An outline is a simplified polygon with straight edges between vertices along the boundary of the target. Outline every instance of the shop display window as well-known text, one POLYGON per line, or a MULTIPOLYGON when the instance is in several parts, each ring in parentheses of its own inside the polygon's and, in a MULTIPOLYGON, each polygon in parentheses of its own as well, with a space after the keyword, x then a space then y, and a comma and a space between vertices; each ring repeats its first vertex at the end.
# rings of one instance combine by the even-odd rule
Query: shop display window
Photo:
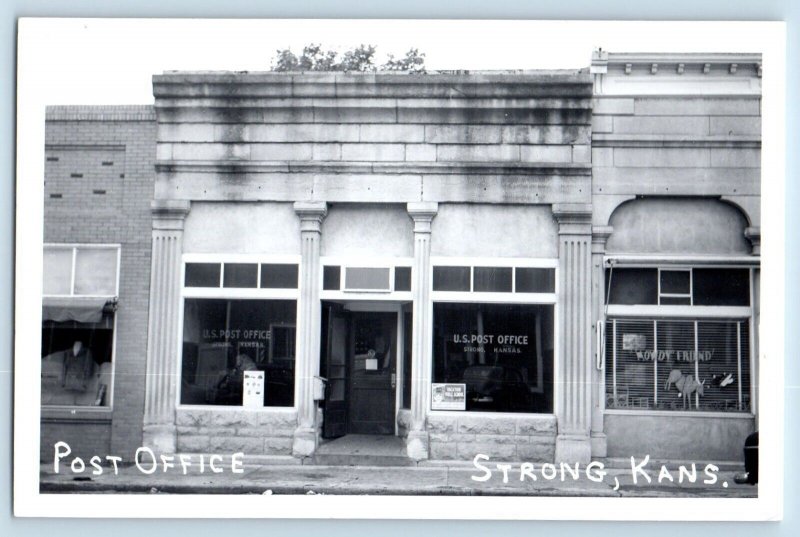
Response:
POLYGON ((266 299, 225 299, 185 298, 184 313, 180 402, 185 405, 208 405, 241 406, 243 402, 244 372, 249 371, 264 371, 263 406, 294 406, 296 300, 266 299))
POLYGON ((605 345, 606 357, 606 409, 738 412, 746 412, 751 410, 750 388, 751 383, 750 360, 749 320, 637 319, 619 319, 607 320, 605 345))
POLYGON ((434 303, 433 360, 433 383, 465 384, 467 411, 534 413, 553 413, 554 305, 531 305, 467 303, 440 303, 434 303))
POLYGON ((43 255, 42 343, 41 352, 41 402, 43 406, 97 407, 110 407, 113 381, 114 326, 117 292, 119 247, 102 245, 45 245, 43 255))

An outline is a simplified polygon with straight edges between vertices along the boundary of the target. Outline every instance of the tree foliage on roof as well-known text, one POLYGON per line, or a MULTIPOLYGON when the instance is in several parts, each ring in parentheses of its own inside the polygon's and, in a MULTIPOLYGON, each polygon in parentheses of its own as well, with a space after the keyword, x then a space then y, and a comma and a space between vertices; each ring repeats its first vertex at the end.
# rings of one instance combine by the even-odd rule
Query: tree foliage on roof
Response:
POLYGON ((358 72, 397 71, 415 73, 425 73, 425 54, 414 48, 409 49, 404 56, 396 57, 392 54, 388 54, 386 62, 380 65, 375 65, 376 46, 362 44, 340 54, 334 50, 324 50, 320 44, 311 44, 304 46, 302 53, 298 56, 289 48, 277 50, 272 63, 272 70, 281 72, 292 71, 337 71, 358 72))

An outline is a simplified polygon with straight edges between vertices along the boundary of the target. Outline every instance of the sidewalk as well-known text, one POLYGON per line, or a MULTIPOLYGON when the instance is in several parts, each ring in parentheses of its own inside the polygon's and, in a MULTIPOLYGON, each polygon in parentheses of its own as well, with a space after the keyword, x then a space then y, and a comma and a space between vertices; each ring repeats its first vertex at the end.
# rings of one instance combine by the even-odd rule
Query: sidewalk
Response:
POLYGON ((190 471, 184 476, 179 466, 165 473, 160 469, 152 475, 143 474, 136 466, 120 467, 116 476, 112 468, 105 468, 102 475, 92 477, 90 469, 79 475, 72 474, 68 467, 62 467, 60 474, 55 474, 51 463, 41 466, 40 487, 41 493, 163 493, 186 494, 279 494, 472 495, 575 496, 630 497, 757 497, 758 487, 734 484, 733 477, 735 472, 727 470, 718 472, 718 482, 713 485, 703 484, 703 465, 698 465, 696 482, 679 484, 677 469, 671 473, 676 481, 658 483, 658 469, 650 469, 652 482, 648 484, 640 475, 638 484, 634 484, 630 469, 608 469, 605 478, 599 483, 588 479, 582 468, 578 481, 567 472, 562 482, 560 471, 554 479, 544 479, 537 464, 535 482, 528 476, 521 482, 519 466, 515 465, 508 472, 508 482, 504 484, 502 471, 497 471, 492 464, 492 477, 484 482, 474 481, 471 476, 486 476, 471 465, 432 465, 404 467, 281 465, 245 464, 243 473, 233 474, 228 467, 223 473, 190 471))

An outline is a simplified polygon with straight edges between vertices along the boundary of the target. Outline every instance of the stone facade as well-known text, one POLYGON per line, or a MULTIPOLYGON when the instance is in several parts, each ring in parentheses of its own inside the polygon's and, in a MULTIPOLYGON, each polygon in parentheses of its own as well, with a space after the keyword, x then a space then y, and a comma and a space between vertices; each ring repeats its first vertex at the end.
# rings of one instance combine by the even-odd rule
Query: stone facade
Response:
MULTIPOLYGON (((136 134, 143 149, 132 152, 121 141, 84 151, 110 161, 124 154, 127 163, 155 170, 155 186, 136 207, 147 256, 122 262, 150 284, 150 329, 138 342, 136 358, 119 358, 143 375, 116 393, 133 399, 131 408, 115 407, 114 422, 127 411, 128 442, 141 437, 146 445, 186 453, 245 451, 246 455, 310 457, 321 441, 322 412, 313 397, 315 376, 320 375, 321 259, 403 258, 412 269, 411 289, 401 300, 413 305, 411 401, 397 411, 397 434, 406 439, 408 456, 415 459, 469 460, 480 452, 496 460, 574 462, 641 451, 666 458, 705 456, 736 460, 743 437, 756 426, 756 412, 736 416, 636 414, 606 410, 605 376, 596 345, 598 322, 605 320, 605 270, 609 257, 681 258, 685 263, 712 256, 754 266, 754 293, 758 297, 758 257, 760 248, 760 58, 746 55, 632 55, 596 53, 590 69, 575 71, 403 75, 330 73, 168 73, 154 76, 155 118, 136 134), (558 270, 553 356, 557 387, 552 415, 431 411, 432 343, 431 258, 548 259, 558 270), (295 406, 252 410, 177 405, 182 255, 279 255, 299 259, 295 406), (142 384, 146 354, 147 371, 172 372, 142 384)), ((109 130, 122 133, 130 123, 109 117, 109 130)), ((66 200, 71 183, 60 177, 47 188, 62 188, 66 200)), ((759 311, 756 299, 751 322, 757 327, 759 311)), ((751 355, 759 356, 756 329, 751 355)), ((104 199, 123 204, 115 191, 104 199)))

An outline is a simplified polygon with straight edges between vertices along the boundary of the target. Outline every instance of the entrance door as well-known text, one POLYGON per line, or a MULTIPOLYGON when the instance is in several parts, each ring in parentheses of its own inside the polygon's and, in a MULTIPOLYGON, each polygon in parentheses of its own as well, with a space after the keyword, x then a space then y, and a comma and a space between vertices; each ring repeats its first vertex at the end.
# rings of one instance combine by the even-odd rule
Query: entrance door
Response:
POLYGON ((394 434, 396 371, 397 325, 397 314, 388 312, 351 312, 350 372, 348 433, 359 434, 394 434))
POLYGON ((327 379, 323 420, 323 438, 335 438, 347 434, 347 367, 349 352, 348 338, 349 330, 349 319, 347 314, 339 305, 331 304, 325 308, 323 317, 324 327, 323 347, 322 351, 325 355, 325 367, 324 374, 327 379))

